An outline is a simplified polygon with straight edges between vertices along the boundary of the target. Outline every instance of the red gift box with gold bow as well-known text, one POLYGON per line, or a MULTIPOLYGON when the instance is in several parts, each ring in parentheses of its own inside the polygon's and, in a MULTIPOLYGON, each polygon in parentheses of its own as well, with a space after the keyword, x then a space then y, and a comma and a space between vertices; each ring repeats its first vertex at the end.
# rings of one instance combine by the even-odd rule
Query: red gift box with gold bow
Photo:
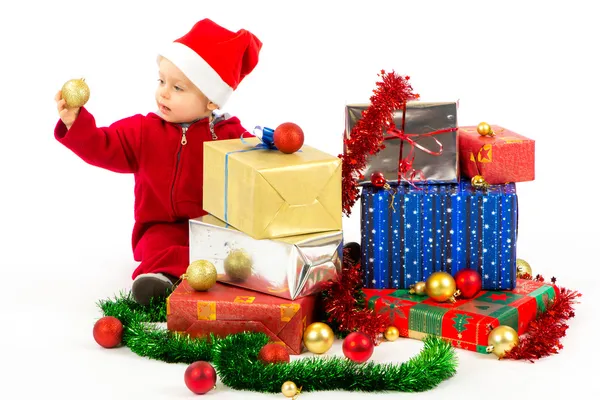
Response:
POLYGON ((306 326, 313 322, 316 296, 309 296, 293 301, 288 300, 249 290, 218 283, 206 292, 198 292, 191 288, 184 279, 167 299, 167 329, 194 337, 202 337, 212 333, 219 337, 224 337, 230 334, 245 332, 263 332, 274 342, 284 345, 290 354, 298 355, 303 351, 303 334, 306 326))
POLYGON ((502 184, 512 182, 522 182, 535 180, 535 141, 529 138, 497 125, 491 125, 492 134, 483 136, 478 133, 477 126, 470 126, 460 127, 458 132, 459 140, 459 151, 460 167, 462 176, 470 178, 480 174, 490 184, 502 184))

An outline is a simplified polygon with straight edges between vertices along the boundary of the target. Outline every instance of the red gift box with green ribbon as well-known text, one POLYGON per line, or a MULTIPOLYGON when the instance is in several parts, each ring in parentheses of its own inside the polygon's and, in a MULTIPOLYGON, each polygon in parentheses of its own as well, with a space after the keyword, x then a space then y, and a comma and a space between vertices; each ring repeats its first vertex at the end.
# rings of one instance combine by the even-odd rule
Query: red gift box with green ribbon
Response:
POLYGON ((488 334, 494 328, 500 325, 508 325, 515 329, 520 335, 526 332, 530 322, 540 313, 545 311, 548 301, 554 299, 559 290, 554 285, 530 280, 518 279, 516 287, 513 291, 482 291, 470 300, 459 299, 454 303, 439 303, 426 296, 410 294, 408 290, 384 289, 364 289, 366 305, 377 313, 387 315, 391 325, 397 327, 401 336, 420 339, 432 334, 449 340, 454 347, 485 353, 488 345, 488 334))

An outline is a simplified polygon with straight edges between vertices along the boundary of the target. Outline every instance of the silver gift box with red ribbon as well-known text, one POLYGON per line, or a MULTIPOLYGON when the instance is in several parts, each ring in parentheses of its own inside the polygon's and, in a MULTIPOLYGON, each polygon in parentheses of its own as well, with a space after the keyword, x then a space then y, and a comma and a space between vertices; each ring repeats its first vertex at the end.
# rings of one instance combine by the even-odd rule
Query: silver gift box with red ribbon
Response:
MULTIPOLYGON (((460 178, 457 124, 457 102, 430 102, 412 101, 407 103, 406 108, 394 112, 394 118, 395 130, 384 130, 384 148, 377 153, 367 157, 367 167, 361 172, 363 176, 359 180, 360 185, 370 184, 372 174, 376 172, 382 173, 388 183, 413 184, 423 183, 432 184, 457 183, 460 178)), ((349 138, 354 127, 361 118, 363 112, 368 108, 369 104, 348 104, 346 109, 345 138, 349 138)), ((343 150, 346 154, 346 145, 343 150)))

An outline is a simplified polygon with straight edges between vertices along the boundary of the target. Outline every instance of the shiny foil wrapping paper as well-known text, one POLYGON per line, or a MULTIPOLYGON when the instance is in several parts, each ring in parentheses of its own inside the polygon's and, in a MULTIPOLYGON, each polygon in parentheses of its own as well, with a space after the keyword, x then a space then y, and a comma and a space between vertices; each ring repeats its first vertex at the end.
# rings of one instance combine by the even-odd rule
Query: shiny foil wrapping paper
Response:
POLYGON ((291 300, 314 294, 323 290, 326 282, 337 281, 341 272, 341 265, 343 245, 343 231, 335 231, 273 239, 254 239, 248 235, 226 224, 211 214, 189 221, 190 261, 207 260, 214 264, 217 270, 218 281, 291 300), (239 250, 245 251, 251 262, 249 277, 232 276, 227 273, 225 264, 229 254, 239 250))
POLYGON ((206 211, 256 239, 276 238, 328 231, 342 230, 341 179, 341 159, 306 145, 298 153, 286 154, 276 150, 257 149, 256 145, 260 143, 259 138, 248 138, 243 142, 237 139, 207 142, 204 148, 204 188, 203 207, 206 211))
MULTIPOLYGON (((457 183, 460 177, 458 149, 458 136, 457 131, 452 131, 433 136, 442 143, 442 154, 438 156, 429 154, 417 148, 414 151, 413 169, 422 171, 426 182, 430 184, 441 183, 457 183)), ((422 134, 434 131, 451 128, 457 128, 457 102, 427 102, 413 101, 407 103, 406 111, 405 134, 422 134)), ((377 153, 368 157, 366 170, 362 171, 364 178, 358 181, 360 185, 370 184, 371 173, 381 172, 388 182, 407 183, 404 179, 399 182, 398 167, 399 160, 407 156, 410 150, 410 145, 398 138, 383 141, 386 147, 377 153)), ((368 108, 368 104, 348 104, 346 108, 345 138, 349 137, 352 129, 362 117, 362 112, 368 108)), ((416 137, 417 143, 431 151, 439 151, 439 146, 432 137, 416 137)), ((402 129, 402 109, 394 112, 394 122, 397 129, 402 129)))
POLYGON ((167 329, 194 337, 205 337, 212 333, 219 338, 232 334, 246 332, 261 332, 266 334, 271 341, 285 346, 290 354, 299 355, 303 349, 303 334, 306 326, 311 324, 314 319, 316 296, 309 296, 293 301, 287 300, 224 284, 217 282, 210 290, 203 292, 194 291, 184 279, 167 299, 167 329))
POLYGON ((470 178, 476 175, 482 175, 489 184, 500 184, 510 182, 518 182, 533 181, 535 177, 535 141, 501 126, 494 125, 490 126, 496 135, 492 137, 478 135, 476 126, 467 126, 459 128, 460 159, 461 173, 466 177, 470 178))

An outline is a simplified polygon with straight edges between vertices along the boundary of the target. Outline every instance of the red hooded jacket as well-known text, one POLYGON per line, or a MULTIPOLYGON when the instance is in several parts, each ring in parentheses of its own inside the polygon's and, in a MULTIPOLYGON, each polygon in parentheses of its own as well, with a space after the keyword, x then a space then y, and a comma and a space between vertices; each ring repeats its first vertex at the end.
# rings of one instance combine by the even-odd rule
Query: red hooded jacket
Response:
POLYGON ((69 131, 60 119, 55 128, 55 138, 89 164, 120 173, 133 173, 135 178, 135 202, 134 211, 135 223, 132 235, 132 243, 135 259, 142 262, 132 277, 141 273, 156 272, 166 272, 177 277, 184 273, 188 263, 187 220, 207 214, 203 209, 203 144, 207 141, 253 136, 242 127, 238 118, 217 118, 211 131, 208 117, 195 122, 186 129, 180 125, 167 122, 155 114, 137 115, 118 121, 107 127, 97 127, 94 117, 83 107, 69 131), (152 236, 143 241, 143 236, 152 236))

